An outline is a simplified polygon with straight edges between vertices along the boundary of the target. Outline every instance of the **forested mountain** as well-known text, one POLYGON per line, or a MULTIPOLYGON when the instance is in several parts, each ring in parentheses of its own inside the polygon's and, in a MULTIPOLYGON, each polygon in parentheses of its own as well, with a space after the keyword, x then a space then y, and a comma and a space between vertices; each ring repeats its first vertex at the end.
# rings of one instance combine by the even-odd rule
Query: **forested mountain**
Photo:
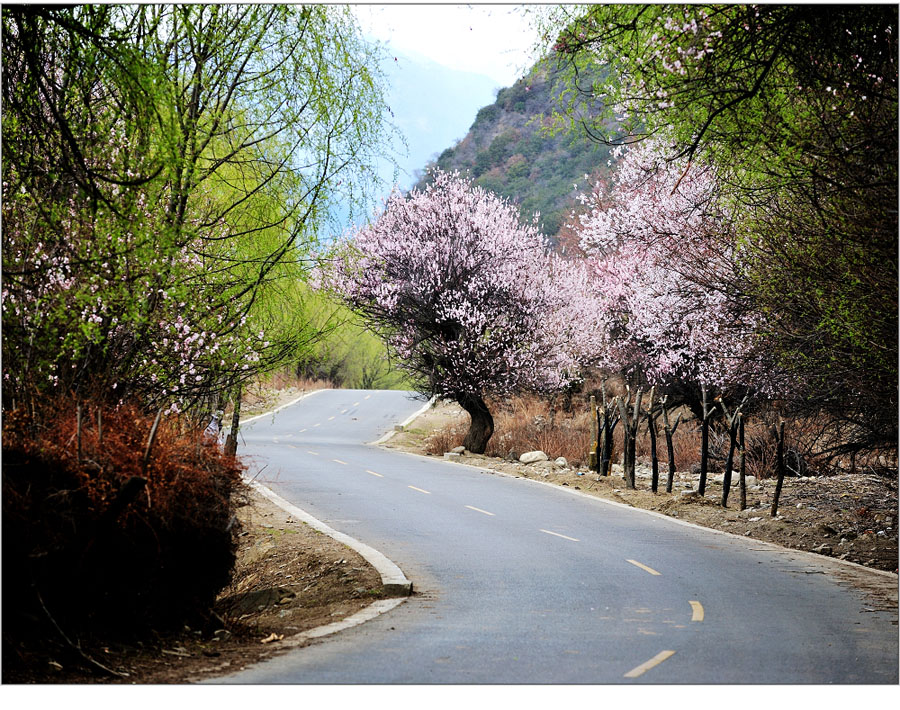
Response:
POLYGON ((429 180, 429 171, 436 167, 449 171, 469 172, 477 184, 509 199, 519 206, 524 220, 539 212, 543 232, 549 237, 555 237, 564 225, 574 204, 575 186, 585 189, 585 175, 595 176, 608 170, 609 148, 586 137, 582 130, 576 134, 550 131, 550 122, 562 84, 556 80, 552 63, 546 61, 538 64, 525 76, 512 86, 499 91, 494 103, 483 107, 465 137, 441 153, 436 161, 429 163, 416 187, 422 188, 429 180))

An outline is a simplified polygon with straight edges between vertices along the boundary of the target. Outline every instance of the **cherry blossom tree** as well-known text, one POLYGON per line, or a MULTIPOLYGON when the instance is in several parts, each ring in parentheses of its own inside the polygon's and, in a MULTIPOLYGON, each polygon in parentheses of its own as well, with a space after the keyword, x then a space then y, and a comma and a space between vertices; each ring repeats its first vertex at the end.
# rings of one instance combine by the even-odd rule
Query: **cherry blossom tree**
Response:
POLYGON ((559 120, 586 129, 594 139, 611 144, 625 144, 665 134, 667 157, 711 165, 737 214, 748 288, 758 311, 766 314, 766 346, 796 386, 779 394, 786 411, 824 422, 834 454, 897 449, 897 228, 898 11, 896 5, 684 4, 597 4, 547 7, 540 24, 567 80, 559 120))
POLYGON ((772 370, 764 366, 757 335, 761 317, 750 308, 741 291, 740 249, 733 231, 733 218, 722 203, 713 171, 701 164, 666 160, 664 143, 648 140, 627 149, 610 183, 599 183, 591 193, 580 196, 585 209, 576 220, 583 250, 595 261, 600 288, 598 294, 610 342, 603 363, 607 369, 640 375, 653 385, 684 383, 721 389, 770 386, 772 370))
POLYGON ((482 453, 493 431, 493 419, 485 400, 490 396, 503 396, 518 390, 551 391, 566 387, 577 378, 581 366, 597 348, 597 321, 591 276, 586 270, 552 255, 535 224, 520 224, 515 207, 458 175, 437 171, 428 187, 405 196, 395 190, 378 219, 355 234, 346 244, 346 258, 337 261, 326 283, 386 338, 390 348, 422 392, 457 401, 470 415, 472 423, 463 444, 471 451, 482 453))

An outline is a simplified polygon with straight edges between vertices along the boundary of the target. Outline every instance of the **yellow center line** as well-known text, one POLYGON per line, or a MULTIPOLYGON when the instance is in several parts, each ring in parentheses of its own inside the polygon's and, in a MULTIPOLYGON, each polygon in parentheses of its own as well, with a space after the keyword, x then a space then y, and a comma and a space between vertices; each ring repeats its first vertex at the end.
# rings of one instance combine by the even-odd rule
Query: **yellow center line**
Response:
POLYGON ((355 407, 359 406, 360 403, 358 402, 354 402, 352 406, 355 407))
POLYGON ((366 470, 366 472, 372 475, 379 477, 385 477, 381 474, 370 470, 366 470))
POLYGON ((672 650, 667 650, 661 652, 649 660, 624 674, 624 677, 629 678, 635 678, 640 676, 647 671, 658 665, 676 653, 672 650))
POLYGON ((474 511, 476 511, 490 516, 494 516, 494 514, 476 507, 468 505, 465 506, 465 507, 474 511))
POLYGON ((367 395, 363 398, 367 400, 368 399, 372 396, 371 395, 367 395))
POLYGON ((299 430, 299 433, 302 433, 308 430, 306 428, 302 428, 304 429, 299 430))
POLYGON ((340 412, 341 414, 345 414, 349 411, 346 409, 340 412))
POLYGON ((332 461, 343 465, 348 465, 347 462, 337 459, 332 459, 332 461))
POLYGON ((332 416, 328 418, 328 421, 334 420, 335 418, 335 416, 332 416))
POLYGON ((640 568, 653 575, 660 576, 659 572, 641 563, 634 560, 628 559, 626 561, 640 568))
POLYGON ((577 542, 581 540, 551 531, 543 529, 539 529, 539 531, 555 536, 572 541, 577 542))
POLYGON ((312 426, 315 427, 313 428, 321 426, 320 425, 320 423, 317 423, 312 426))
POLYGON ((704 619, 704 609, 702 605, 699 601, 688 601, 692 608, 692 622, 702 622, 704 619))
POLYGON ((316 452, 312 451, 307 451, 307 453, 315 456, 319 456, 320 454, 316 452))
POLYGON ((430 494, 430 492, 414 486, 410 485, 408 487, 412 489, 420 492, 426 494, 430 494))

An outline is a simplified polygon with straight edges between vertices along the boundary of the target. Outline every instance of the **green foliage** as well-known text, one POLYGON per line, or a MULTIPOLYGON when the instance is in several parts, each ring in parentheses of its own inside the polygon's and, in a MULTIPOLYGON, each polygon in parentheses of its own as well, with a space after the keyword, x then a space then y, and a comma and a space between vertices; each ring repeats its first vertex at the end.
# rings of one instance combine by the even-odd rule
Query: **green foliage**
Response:
POLYGON ((383 340, 365 326, 361 318, 346 307, 319 294, 307 296, 304 307, 304 316, 312 332, 318 334, 315 340, 298 358, 294 364, 296 376, 329 381, 335 386, 357 389, 411 389, 411 383, 405 373, 393 365, 383 340))
POLYGON ((3 344, 5 400, 27 397, 48 389, 95 390, 115 399, 136 396, 153 407, 164 402, 190 408, 260 373, 296 359, 316 336, 302 320, 304 293, 296 284, 305 279, 313 259, 313 247, 337 204, 363 212, 375 181, 374 163, 384 136, 382 83, 374 50, 362 40, 348 7, 113 5, 67 7, 3 6, 3 122, 3 344))

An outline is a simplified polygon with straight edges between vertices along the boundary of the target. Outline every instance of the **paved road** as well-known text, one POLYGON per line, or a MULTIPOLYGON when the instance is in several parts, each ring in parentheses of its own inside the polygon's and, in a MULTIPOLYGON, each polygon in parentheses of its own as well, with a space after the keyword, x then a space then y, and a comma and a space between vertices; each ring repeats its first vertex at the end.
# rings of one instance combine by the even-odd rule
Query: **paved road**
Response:
POLYGON ((383 552, 403 569, 418 591, 409 601, 372 621, 230 676, 225 682, 264 683, 898 683, 898 632, 896 608, 884 611, 846 583, 835 580, 812 556, 705 531, 525 479, 490 474, 454 463, 421 458, 365 445, 422 406, 403 393, 334 390, 315 393, 297 404, 243 427, 244 453, 254 459, 262 483, 327 524, 383 552))

